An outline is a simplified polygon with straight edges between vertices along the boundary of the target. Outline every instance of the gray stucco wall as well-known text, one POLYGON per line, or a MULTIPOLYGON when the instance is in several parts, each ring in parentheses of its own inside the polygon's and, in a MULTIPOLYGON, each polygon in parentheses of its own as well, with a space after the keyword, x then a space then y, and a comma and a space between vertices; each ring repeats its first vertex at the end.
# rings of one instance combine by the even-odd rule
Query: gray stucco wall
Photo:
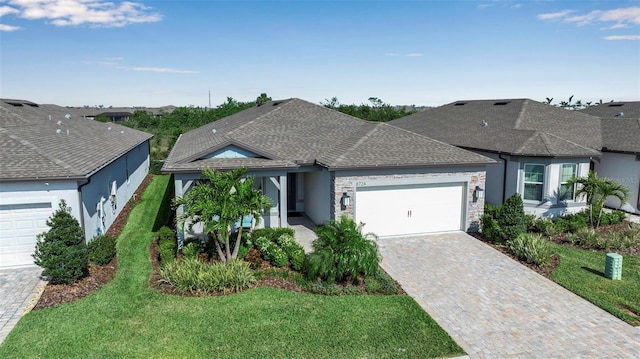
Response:
POLYGON ((321 171, 304 173, 304 182, 305 214, 316 224, 322 224, 331 218, 330 207, 331 198, 328 194, 331 186, 331 177, 329 171, 325 170, 321 171))
POLYGON ((146 141, 92 175, 86 184, 79 183, 83 207, 83 221, 86 240, 90 240, 104 230, 105 233, 126 204, 133 195, 148 173, 149 167, 149 141, 146 141), (115 180, 117 190, 114 202, 111 199, 112 184, 115 180), (100 217, 97 207, 103 198, 103 212, 100 217))
POLYGON ((600 177, 604 177, 609 178, 626 187, 630 190, 630 198, 622 207, 620 201, 616 198, 612 197, 607 201, 606 205, 613 208, 620 208, 628 212, 640 214, 640 157, 633 154, 610 153, 604 152, 599 162, 595 162, 594 169, 600 177))
POLYGON ((414 179, 425 184, 440 182, 447 182, 447 178, 454 182, 464 181, 466 193, 466 206, 463 210, 466 221, 465 227, 467 231, 479 231, 479 219, 483 215, 484 203, 484 198, 479 198, 477 202, 473 202, 473 192, 477 186, 485 189, 486 173, 483 166, 479 167, 464 167, 409 169, 399 169, 370 171, 343 171, 335 172, 332 177, 331 196, 333 200, 331 204, 332 218, 340 218, 344 213, 354 219, 355 197, 355 192, 359 182, 374 181, 399 181, 410 179, 414 179), (340 199, 345 191, 352 199, 351 203, 345 210, 341 209, 340 199))

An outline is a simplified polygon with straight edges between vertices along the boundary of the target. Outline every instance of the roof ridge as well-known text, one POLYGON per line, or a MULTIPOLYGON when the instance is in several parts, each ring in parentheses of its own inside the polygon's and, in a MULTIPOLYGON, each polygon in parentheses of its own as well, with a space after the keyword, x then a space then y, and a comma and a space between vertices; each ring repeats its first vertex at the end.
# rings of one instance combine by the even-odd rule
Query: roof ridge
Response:
POLYGON ((580 147, 584 149, 599 151, 599 149, 596 149, 588 147, 582 145, 569 140, 563 137, 558 136, 554 134, 546 132, 542 132, 549 136, 554 137, 561 140, 576 146, 580 147))
POLYGON ((529 101, 529 99, 525 99, 523 102, 519 112, 516 118, 516 120, 514 124, 514 129, 520 129, 519 127, 524 113, 525 111, 525 106, 528 105, 529 101))
MULTIPOLYGON (((335 159, 335 162, 341 162, 345 157, 359 146, 366 140, 369 138, 370 134, 376 130, 380 125, 383 125, 383 123, 376 123, 378 124, 373 124, 372 128, 364 135, 359 137, 359 139, 351 146, 345 151, 341 152, 343 153, 335 159)), ((345 141, 349 140, 351 138, 346 138, 345 141)), ((366 123, 370 123, 372 122, 368 122, 366 123)))
POLYGON ((46 152, 41 150, 37 146, 26 140, 8 132, 4 127, 0 127, 0 132, 2 132, 12 139, 29 148, 35 152, 39 155, 69 171, 74 174, 76 174, 81 171, 79 171, 63 161, 56 158, 51 158, 46 152))
MULTIPOLYGON (((534 130, 517 130, 520 131, 532 131, 533 133, 532 135, 528 137, 526 141, 524 141, 522 145, 518 148, 517 149, 515 153, 522 153, 524 149, 530 143, 539 135, 540 131, 534 130)), ((545 142, 545 146, 546 148, 546 144, 545 142)), ((548 146, 547 149, 548 151, 548 146)))

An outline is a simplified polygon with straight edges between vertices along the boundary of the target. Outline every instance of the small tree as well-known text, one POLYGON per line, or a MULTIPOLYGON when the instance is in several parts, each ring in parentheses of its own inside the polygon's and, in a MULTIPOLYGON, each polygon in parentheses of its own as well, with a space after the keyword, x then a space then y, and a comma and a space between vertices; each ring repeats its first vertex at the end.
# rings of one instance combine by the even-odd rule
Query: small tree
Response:
POLYGON ((526 219, 524 211, 523 201, 518 192, 509 197, 501 208, 499 216, 497 220, 502 232, 503 241, 507 242, 516 238, 527 231, 526 219))
POLYGON ((205 233, 213 238, 217 252, 221 261, 228 263, 237 256, 241 241, 242 227, 238 229, 235 244, 232 250, 230 240, 232 226, 246 215, 252 215, 256 220, 260 220, 262 212, 272 207, 271 200, 254 187, 253 177, 245 177, 247 169, 237 169, 226 172, 221 172, 206 168, 203 173, 208 179, 194 186, 185 196, 177 198, 174 202, 174 206, 183 206, 184 211, 178 218, 178 222, 183 225, 188 221, 190 230, 197 223, 203 224, 205 233))
POLYGON ((71 214, 71 208, 67 206, 65 201, 61 200, 58 209, 47 222, 51 230, 38 235, 35 252, 33 255, 36 264, 44 269, 44 275, 49 276, 51 283, 59 283, 72 284, 82 277, 87 273, 88 265, 88 253, 82 230, 78 222, 71 214))
POLYGON ((608 178, 599 178, 596 173, 590 171, 587 177, 574 177, 568 180, 568 186, 579 185, 576 191, 576 196, 585 196, 590 212, 590 223, 592 227, 596 228, 600 225, 604 204, 609 197, 615 197, 619 199, 622 205, 626 202, 630 194, 629 189, 608 178))

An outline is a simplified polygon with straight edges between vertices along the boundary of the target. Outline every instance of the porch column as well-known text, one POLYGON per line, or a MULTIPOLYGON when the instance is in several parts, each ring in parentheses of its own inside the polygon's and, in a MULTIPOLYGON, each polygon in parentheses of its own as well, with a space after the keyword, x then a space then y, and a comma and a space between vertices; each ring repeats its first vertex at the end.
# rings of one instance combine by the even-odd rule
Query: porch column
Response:
POLYGON ((287 176, 286 174, 283 176, 279 176, 279 180, 280 186, 279 193, 280 227, 284 228, 288 227, 287 212, 287 203, 288 205, 287 196, 287 192, 288 188, 287 183, 287 176))

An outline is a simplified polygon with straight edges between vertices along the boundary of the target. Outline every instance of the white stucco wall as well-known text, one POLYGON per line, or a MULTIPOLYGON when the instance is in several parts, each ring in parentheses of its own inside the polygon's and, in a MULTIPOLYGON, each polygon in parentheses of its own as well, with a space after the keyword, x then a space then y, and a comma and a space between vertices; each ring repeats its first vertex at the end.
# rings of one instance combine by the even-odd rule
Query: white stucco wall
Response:
POLYGON ((114 161, 91 176, 90 180, 85 184, 81 184, 81 189, 83 205, 83 214, 85 237, 88 241, 100 233, 105 233, 137 189, 148 173, 149 167, 149 145, 148 140, 114 161), (110 200, 114 180, 117 186, 115 201, 110 200), (98 204, 103 198, 102 204, 103 212, 101 217, 97 209, 98 204))
POLYGON ((327 221, 331 218, 331 214, 330 201, 331 197, 330 192, 330 172, 326 170, 311 172, 304 173, 304 183, 305 213, 315 224, 320 225, 327 221))
POLYGON ((32 181, 22 181, 0 182, 0 205, 39 203, 51 203, 52 213, 57 210, 60 200, 66 200, 67 206, 71 207, 71 212, 74 217, 80 221, 80 205, 77 187, 77 181, 73 180, 34 180, 32 181))
POLYGON ((612 179, 617 183, 626 186, 630 191, 630 198, 622 207, 620 201, 616 198, 610 198, 605 205, 612 208, 620 208, 625 211, 632 213, 640 214, 640 159, 635 154, 627 154, 604 152, 599 162, 595 162, 594 169, 598 176, 604 178, 604 177, 612 179))

